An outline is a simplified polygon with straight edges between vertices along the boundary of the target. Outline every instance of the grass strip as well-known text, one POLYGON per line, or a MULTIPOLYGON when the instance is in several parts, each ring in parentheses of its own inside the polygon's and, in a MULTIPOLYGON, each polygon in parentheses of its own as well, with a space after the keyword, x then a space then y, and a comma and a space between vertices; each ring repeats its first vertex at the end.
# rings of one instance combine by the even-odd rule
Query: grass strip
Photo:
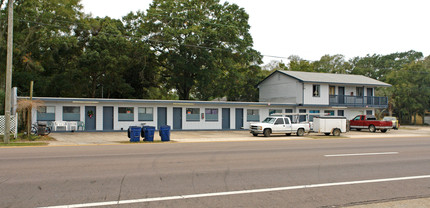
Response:
POLYGON ((49 144, 45 142, 12 142, 8 144, 4 143, 0 143, 0 147, 18 146, 45 146, 49 144))

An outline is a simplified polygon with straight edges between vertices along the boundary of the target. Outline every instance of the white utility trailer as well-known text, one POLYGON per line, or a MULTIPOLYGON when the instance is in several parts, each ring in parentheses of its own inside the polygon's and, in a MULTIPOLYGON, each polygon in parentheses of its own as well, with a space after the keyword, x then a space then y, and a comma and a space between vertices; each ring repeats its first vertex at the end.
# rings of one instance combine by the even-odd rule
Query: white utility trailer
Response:
POLYGON ((313 131, 319 133, 323 133, 327 135, 333 134, 335 136, 339 136, 341 132, 342 133, 346 133, 347 131, 347 121, 346 117, 332 116, 322 116, 318 117, 314 117, 313 122, 313 131))

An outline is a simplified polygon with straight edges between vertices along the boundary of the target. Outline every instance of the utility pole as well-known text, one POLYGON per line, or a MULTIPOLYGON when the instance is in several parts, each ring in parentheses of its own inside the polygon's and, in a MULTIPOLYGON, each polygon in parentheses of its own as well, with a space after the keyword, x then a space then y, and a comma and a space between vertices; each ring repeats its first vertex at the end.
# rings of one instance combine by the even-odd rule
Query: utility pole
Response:
MULTIPOLYGON (((32 113, 32 109, 26 109, 29 110, 27 113, 28 114, 27 119, 27 135, 30 140, 31 134, 31 129, 32 113)), ((30 84, 30 102, 32 101, 33 93, 33 87, 34 81, 31 81, 30 84)))
POLYGON ((7 56, 6 77, 5 98, 5 125, 4 142, 9 145, 10 137, 10 129, 11 125, 10 121, 11 113, 11 98, 12 76, 12 67, 13 45, 13 0, 9 0, 8 3, 8 25, 7 46, 7 56))

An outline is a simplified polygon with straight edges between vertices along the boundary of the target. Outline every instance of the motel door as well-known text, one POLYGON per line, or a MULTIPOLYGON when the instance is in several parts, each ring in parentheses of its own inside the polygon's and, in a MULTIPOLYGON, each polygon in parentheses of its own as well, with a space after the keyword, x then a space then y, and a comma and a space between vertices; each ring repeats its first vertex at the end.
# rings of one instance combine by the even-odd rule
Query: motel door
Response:
POLYGON ((368 105, 372 105, 374 103, 372 102, 373 96, 373 89, 371 88, 367 88, 367 103, 368 105))
POLYGON ((167 125, 167 108, 165 107, 158 107, 157 110, 157 129, 160 129, 161 126, 163 126, 167 125))
POLYGON ((104 106, 103 109, 103 130, 105 131, 109 131, 113 130, 113 107, 108 107, 104 106))
POLYGON ((96 129, 96 107, 94 106, 85 106, 85 130, 88 131, 95 131, 96 129))
POLYGON ((242 128, 244 123, 243 122, 243 109, 241 108, 236 108, 236 129, 240 129, 242 128))
POLYGON ((222 108, 222 129, 230 129, 230 108, 222 108))
POLYGON ((338 87, 338 104, 342 104, 346 103, 344 102, 345 94, 345 88, 343 87, 338 87))
POLYGON ((177 107, 173 108, 173 129, 179 130, 182 129, 182 108, 175 108, 177 107))

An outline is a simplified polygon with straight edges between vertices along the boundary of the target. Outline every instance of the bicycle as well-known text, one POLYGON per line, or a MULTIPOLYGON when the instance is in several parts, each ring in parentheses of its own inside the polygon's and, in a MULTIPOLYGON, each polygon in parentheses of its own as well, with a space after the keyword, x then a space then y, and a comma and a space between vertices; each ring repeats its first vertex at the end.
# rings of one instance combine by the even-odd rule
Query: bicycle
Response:
MULTIPOLYGON (((32 135, 38 135, 38 125, 39 124, 36 123, 32 124, 31 131, 30 131, 32 135)), ((44 126, 45 133, 41 135, 49 135, 51 132, 51 128, 47 126, 45 128, 44 126)))

